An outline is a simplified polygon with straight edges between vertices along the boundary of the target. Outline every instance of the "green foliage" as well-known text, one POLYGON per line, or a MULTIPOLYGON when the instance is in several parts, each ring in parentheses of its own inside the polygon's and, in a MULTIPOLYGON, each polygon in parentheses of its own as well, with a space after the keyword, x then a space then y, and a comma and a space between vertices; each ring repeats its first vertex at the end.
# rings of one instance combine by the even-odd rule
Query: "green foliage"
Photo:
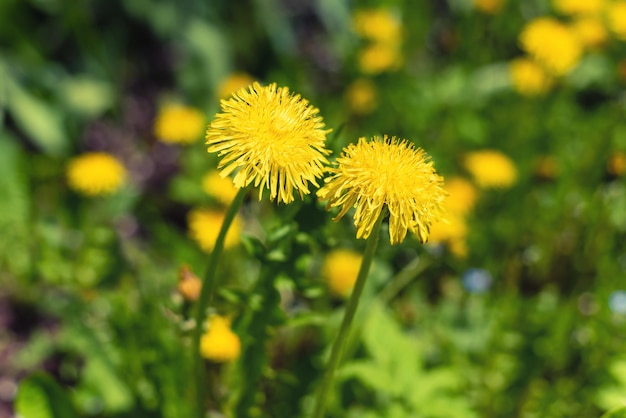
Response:
POLYGON ((73 418, 78 416, 66 392, 53 378, 46 374, 42 373, 36 373, 21 381, 18 390, 18 394, 15 403, 15 407, 16 413, 25 418, 73 418))

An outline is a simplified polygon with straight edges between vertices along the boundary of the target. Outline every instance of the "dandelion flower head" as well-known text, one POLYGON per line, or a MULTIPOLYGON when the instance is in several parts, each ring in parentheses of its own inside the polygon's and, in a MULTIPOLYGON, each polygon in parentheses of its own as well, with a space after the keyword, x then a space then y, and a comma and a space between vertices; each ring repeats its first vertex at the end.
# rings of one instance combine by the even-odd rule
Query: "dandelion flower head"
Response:
POLYGON ((299 95, 294 95, 285 87, 277 88, 275 83, 265 87, 255 83, 247 89, 240 90, 229 99, 221 102, 222 113, 218 113, 207 129, 206 138, 209 152, 216 152, 221 159, 218 167, 223 177, 234 173, 233 181, 236 188, 242 188, 252 184, 259 189, 259 201, 266 187, 269 191, 270 199, 286 203, 292 202, 294 188, 301 196, 310 193, 308 182, 318 186, 317 179, 322 176, 328 162, 326 156, 331 152, 324 147, 327 131, 317 109, 299 95))
POLYGON ((450 212, 446 216, 446 220, 433 224, 430 232, 429 243, 438 244, 446 244, 451 253, 461 259, 467 255, 467 248, 466 239, 468 231, 466 220, 462 214, 450 212))
POLYGON ((510 158, 498 151, 494 150, 482 150, 468 153, 465 157, 464 163, 466 168, 473 177, 477 185, 482 188, 507 188, 512 186, 517 179, 517 168, 510 158))
POLYGON ((235 92, 241 89, 246 87, 251 84, 255 81, 253 77, 246 73, 241 72, 237 72, 230 75, 224 80, 221 83, 218 87, 218 97, 221 99, 225 99, 232 95, 235 92))
POLYGON ((519 94, 530 97, 543 95, 550 89, 553 83, 552 77, 547 73, 541 65, 537 64, 534 60, 527 58, 518 58, 511 61, 509 68, 512 86, 519 94))
POLYGON ((211 361, 219 363, 225 363, 235 360, 240 356, 241 348, 240 338, 231 329, 229 319, 218 315, 214 315, 209 318, 207 322, 207 331, 201 336, 200 343, 200 352, 203 357, 211 361))
POLYGON ((402 26, 400 20, 389 10, 382 8, 377 9, 365 9, 357 10, 353 16, 353 27, 355 32, 364 39, 378 43, 397 44, 401 42, 402 32, 402 26))
POLYGON ((198 109, 177 104, 169 104, 162 107, 159 112, 155 121, 154 132, 157 139, 162 142, 170 144, 190 144, 197 141, 202 135, 205 125, 205 117, 198 109))
POLYGON ((606 14, 607 14, 608 25, 611 30, 615 35, 615 36, 621 40, 626 40, 626 2, 622 1, 618 1, 610 4, 607 8, 606 14))
POLYGON ((238 191, 235 187, 231 178, 229 177, 222 177, 217 170, 210 170, 202 179, 202 187, 205 193, 214 198, 224 205, 229 205, 235 197, 238 191))
POLYGON ((362 255, 354 251, 346 249, 336 249, 327 254, 324 260, 322 268, 322 277, 325 279, 332 294, 341 297, 347 297, 350 293, 356 281, 361 264, 362 259, 362 255))
POLYGON ((402 61, 400 50, 397 46, 384 43, 374 43, 362 49, 359 53, 358 61, 360 70, 365 74, 371 74, 373 75, 395 70, 399 67, 402 61))
POLYGON ((474 206, 477 199, 477 193, 476 189, 472 183, 466 179, 461 177, 454 177, 446 179, 444 189, 448 194, 445 202, 445 206, 448 212, 452 212, 460 214, 467 214, 474 206))
POLYGON ((575 67, 581 59, 582 53, 582 46, 574 31, 569 28, 555 19, 547 17, 541 17, 529 22, 523 30, 520 36, 520 41, 522 48, 549 71, 558 76, 565 75, 575 67))
POLYGON ((124 183, 127 177, 127 171, 120 161, 108 153, 100 152, 90 152, 74 158, 68 163, 66 174, 69 187, 82 194, 90 197, 111 194, 118 190, 124 183))
POLYGON ((445 197, 443 186, 443 178, 437 174, 427 154, 421 149, 406 141, 384 136, 384 138, 376 137, 369 141, 361 137, 356 144, 351 144, 346 147, 336 162, 336 167, 329 169, 331 175, 325 181, 325 185, 317 192, 319 199, 328 200, 328 208, 337 207, 341 209, 335 220, 341 219, 352 207, 356 208, 354 219, 357 238, 367 238, 384 208, 389 211, 389 231, 391 244, 397 244, 403 241, 408 231, 417 234, 421 242, 427 242, 430 225, 442 216, 442 203, 445 197))
POLYGON ((585 16, 579 18, 572 22, 572 28, 582 44, 589 49, 597 48, 608 42, 609 35, 606 27, 600 18, 593 16, 585 16))
POLYGON ((555 10, 564 15, 596 15, 601 14, 606 4, 606 0, 553 0, 552 3, 555 10))
POLYGON ((346 98, 349 106, 353 113, 360 115, 369 114, 377 107, 377 98, 378 94, 376 86, 372 81, 366 78, 360 78, 351 83, 346 92, 346 98))
MULTIPOLYGON (((225 213, 219 210, 205 209, 194 209, 188 215, 188 220, 189 234, 198 244, 203 251, 207 252, 211 252, 215 245, 221 227, 225 217, 225 213)), ((224 246, 225 249, 233 247, 240 242, 241 220, 239 217, 235 217, 225 237, 224 246)))
POLYGON ((497 14, 501 10, 505 0, 474 0, 474 4, 475 8, 484 13, 489 14, 497 14))

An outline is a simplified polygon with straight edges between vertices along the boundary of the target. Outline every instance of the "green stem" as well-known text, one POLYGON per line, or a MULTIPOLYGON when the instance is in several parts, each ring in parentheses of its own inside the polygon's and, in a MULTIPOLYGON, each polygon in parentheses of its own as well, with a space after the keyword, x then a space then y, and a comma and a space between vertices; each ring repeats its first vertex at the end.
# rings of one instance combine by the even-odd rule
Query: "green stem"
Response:
POLYGON ((206 318, 206 314, 207 306, 211 303, 217 288, 217 282, 216 273, 219 260, 223 250, 226 235, 233 221, 243 202, 245 196, 247 192, 247 188, 241 188, 238 192, 227 211, 213 249, 210 255, 208 263, 196 308, 195 325, 192 348, 193 354, 193 364, 195 376, 195 387, 197 411, 197 416, 200 418, 204 417, 204 407, 205 395, 207 392, 204 369, 200 351, 200 340, 203 330, 203 325, 206 318))
POLYGON ((422 256, 417 256, 398 273, 380 293, 378 297, 384 305, 390 302, 414 280, 418 278, 421 273, 429 266, 429 262, 424 260, 422 256))
POLYGON ((335 372, 341 359, 342 349, 348 337, 351 326, 373 259, 379 239, 380 229, 385 212, 382 212, 377 220, 367 241, 365 250, 356 282, 347 305, 339 331, 332 347, 330 357, 319 389, 316 398, 312 418, 323 418, 328 394, 334 378, 335 372))

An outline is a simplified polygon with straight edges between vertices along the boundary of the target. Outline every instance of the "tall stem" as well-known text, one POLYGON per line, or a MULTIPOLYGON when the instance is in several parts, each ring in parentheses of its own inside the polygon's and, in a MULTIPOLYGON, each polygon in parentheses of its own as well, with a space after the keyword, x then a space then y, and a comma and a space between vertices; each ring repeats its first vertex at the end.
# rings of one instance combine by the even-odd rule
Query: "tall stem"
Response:
POLYGON ((340 361, 343 347, 348 337, 349 333, 359 302, 373 259, 379 239, 380 229, 385 213, 383 210, 376 222, 368 239, 356 282, 347 305, 341 325, 332 347, 330 357, 319 389, 316 398, 312 418, 323 418, 328 394, 333 382, 335 372, 340 361))
POLYGON ((207 392, 204 369, 200 352, 200 340, 206 315, 207 306, 211 303, 217 288, 217 282, 216 273, 219 260, 223 250, 226 235, 234 219, 242 204, 248 188, 241 188, 238 192, 231 204, 226 213, 213 249, 210 255, 203 281, 199 298, 196 306, 195 327, 193 335, 193 365, 195 376, 195 385, 197 416, 200 418, 204 417, 204 407, 205 395, 207 392))

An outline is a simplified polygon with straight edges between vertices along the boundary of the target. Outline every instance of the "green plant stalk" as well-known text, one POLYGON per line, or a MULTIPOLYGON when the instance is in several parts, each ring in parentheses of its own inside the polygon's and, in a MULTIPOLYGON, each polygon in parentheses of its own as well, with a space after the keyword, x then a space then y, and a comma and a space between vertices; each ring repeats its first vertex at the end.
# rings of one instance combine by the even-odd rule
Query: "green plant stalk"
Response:
POLYGON ((381 224, 386 212, 383 211, 376 222, 368 239, 357 278, 349 300, 336 338, 333 344, 329 360, 316 397, 312 418, 323 418, 328 394, 332 384, 336 370, 340 361, 343 347, 349 335, 349 333, 370 268, 372 263, 379 239, 381 224))
POLYGON ((233 221, 243 202, 245 196, 247 192, 247 188, 241 188, 238 192, 227 211, 213 249, 209 257, 207 268, 205 272, 200 294, 196 307, 195 326, 192 343, 193 359, 193 365, 195 376, 195 390, 196 396, 197 414, 199 418, 204 417, 204 409, 203 405, 207 391, 204 370, 200 350, 200 340, 203 329, 203 324, 205 320, 207 307, 211 303, 217 288, 217 282, 216 273, 219 260, 223 250, 226 235, 233 221))

